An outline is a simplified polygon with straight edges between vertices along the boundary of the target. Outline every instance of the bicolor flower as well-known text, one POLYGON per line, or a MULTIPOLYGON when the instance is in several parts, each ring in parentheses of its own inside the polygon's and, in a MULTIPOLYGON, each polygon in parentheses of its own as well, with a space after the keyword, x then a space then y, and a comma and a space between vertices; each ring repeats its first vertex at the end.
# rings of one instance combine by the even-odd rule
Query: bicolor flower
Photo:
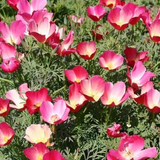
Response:
POLYGON ((138 95, 139 91, 134 91, 134 88, 130 87, 127 88, 127 92, 128 92, 131 98, 139 104, 144 104, 145 102, 145 97, 148 91, 152 89, 154 89, 153 82, 149 81, 145 83, 141 88, 141 93, 139 94, 138 95))
POLYGON ((142 150, 144 147, 144 142, 145 142, 143 138, 137 135, 134 135, 130 136, 126 135, 121 138, 118 150, 117 150, 110 149, 108 154, 107 152, 107 160, 139 160, 151 158, 155 158, 157 156, 157 152, 156 147, 152 147, 147 149, 142 150))
POLYGON ((8 99, 13 102, 13 104, 9 104, 10 107, 13 108, 17 109, 18 110, 24 110, 25 108, 26 100, 27 98, 25 94, 27 91, 31 91, 30 90, 27 85, 27 83, 25 83, 19 86, 19 92, 15 89, 10 90, 6 92, 6 95, 7 99, 8 99))
POLYGON ((41 143, 38 143, 33 146, 29 148, 26 148, 24 151, 24 155, 30 160, 43 160, 43 156, 47 153, 49 152, 49 150, 44 143, 40 142, 41 143))
POLYGON ((82 42, 77 45, 77 49, 76 49, 78 54, 83 58, 87 60, 91 60, 94 56, 96 52, 97 48, 96 49, 96 45, 94 41, 90 41, 92 42, 82 42))
POLYGON ((18 45, 22 42, 21 41, 24 37, 24 36, 26 29, 26 25, 21 22, 23 21, 19 20, 16 20, 18 21, 13 21, 10 26, 10 28, 8 27, 6 23, 2 22, 0 22, 0 32, 2 35, 2 37, 5 42, 6 43, 10 43, 8 44, 14 45, 14 44, 18 45))
POLYGON ((110 8, 114 8, 115 6, 120 4, 120 0, 100 0, 99 4, 103 5, 110 8))
POLYGON ((118 6, 114 8, 111 10, 110 11, 107 18, 108 22, 116 29, 119 30, 123 30, 128 27, 130 21, 133 16, 133 11, 129 9, 126 6, 125 8, 126 4, 125 6, 118 6))
POLYGON ((144 103, 148 110, 155 113, 160 113, 160 92, 158 90, 154 89, 151 89, 147 92, 146 93, 144 99, 144 103))
POLYGON ((45 154, 43 158, 43 160, 52 160, 50 159, 55 160, 68 160, 64 158, 59 151, 55 150, 51 150, 51 151, 45 154))
POLYGON ((5 122, 1 122, 0 125, 0 147, 8 145, 10 143, 11 143, 12 140, 15 133, 13 129, 5 122))
POLYGON ((119 54, 116 54, 115 52, 108 50, 109 51, 104 51, 103 54, 100 55, 99 59, 99 63, 101 67, 107 69, 105 70, 110 70, 112 71, 117 69, 121 67, 123 63, 123 56, 119 54))
POLYGON ((87 79, 88 77, 88 73, 85 68, 84 68, 81 66, 77 66, 72 69, 68 69, 64 71, 65 75, 70 83, 74 83, 75 82, 80 83, 83 79, 87 79))
POLYGON ((150 77, 151 78, 155 76, 155 74, 149 71, 146 72, 146 68, 145 67, 141 61, 137 61, 134 66, 132 70, 131 71, 130 73, 128 70, 127 74, 129 81, 129 82, 131 85, 131 86, 135 88, 143 86, 146 82, 150 81, 150 77))
POLYGON ((10 109, 9 104, 9 100, 8 99, 4 99, 0 98, 0 116, 7 116, 9 113, 10 109))
POLYGON ((121 104, 126 100, 128 99, 129 95, 130 94, 126 93, 126 87, 124 82, 118 82, 113 85, 111 82, 106 82, 105 84, 104 93, 101 98, 101 102, 105 105, 110 107, 117 106, 121 104))
POLYGON ((37 91, 30 91, 26 92, 26 98, 27 96, 26 105, 28 111, 31 115, 34 114, 34 113, 39 111, 40 107, 44 101, 51 101, 51 97, 48 95, 48 91, 47 88, 43 88, 37 91))
POLYGON ((80 84, 76 83, 75 83, 69 86, 69 103, 66 104, 71 108, 71 109, 72 112, 76 112, 80 110, 82 107, 87 101, 87 100, 81 92, 80 94, 80 84))
POLYGON ((40 108, 40 112, 44 121, 49 123, 52 124, 58 124, 63 122, 67 120, 68 119, 68 115, 70 111, 70 110, 67 106, 65 101, 62 99, 57 100, 54 104, 54 106, 51 102, 47 101, 43 102, 40 108))
POLYGON ((43 125, 39 124, 32 124, 26 129, 25 134, 26 134, 24 138, 31 143, 36 144, 41 142, 47 144, 49 141, 50 137, 52 133, 51 130, 48 125, 44 124, 43 125))
POLYGON ((51 21, 51 19, 53 15, 52 13, 49 13, 45 10, 40 10, 42 11, 37 11, 33 13, 32 17, 29 22, 28 25, 28 30, 29 34, 36 38, 39 42, 43 43, 47 41, 54 32, 56 32, 56 27, 57 27, 53 21, 51 21))
POLYGON ((124 51, 126 57, 125 61, 126 60, 127 65, 133 67, 135 63, 135 62, 140 61, 144 62, 143 63, 148 60, 149 60, 149 56, 147 56, 148 52, 149 51, 142 51, 138 53, 136 48, 126 46, 126 49, 124 51))
POLYGON ((9 73, 13 72, 19 68, 20 64, 20 63, 16 58, 16 57, 19 53, 18 54, 14 46, 12 46, 9 44, 4 43, 0 43, 0 55, 3 60, 2 64, 0 66, 4 72, 8 72, 9 73))
POLYGON ((100 99, 104 92, 105 80, 104 82, 103 78, 98 75, 96 75, 92 76, 89 80, 87 79, 85 79, 80 82, 80 86, 81 90, 79 91, 88 99, 86 100, 93 101, 98 101, 100 99))
POLYGON ((128 134, 124 132, 120 132, 121 126, 122 125, 118 124, 114 123, 112 127, 108 127, 107 130, 107 134, 108 136, 116 138, 117 137, 124 137, 122 136, 126 135, 128 134))
POLYGON ((87 8, 87 13, 88 17, 92 19, 94 21, 98 21, 102 18, 103 18, 106 13, 106 12, 105 8, 100 5, 95 5, 97 6, 92 6, 94 7, 90 6, 87 8))
POLYGON ((60 56, 66 56, 72 53, 76 52, 77 51, 73 48, 70 48, 71 44, 73 43, 73 39, 74 31, 71 30, 71 32, 70 30, 67 36, 60 45, 58 44, 55 46, 54 46, 51 44, 50 44, 53 49, 55 49, 56 46, 57 48, 57 49, 56 53, 60 56))
POLYGON ((20 0, 7 0, 8 5, 10 5, 13 9, 18 10, 17 8, 17 4, 18 4, 20 0))

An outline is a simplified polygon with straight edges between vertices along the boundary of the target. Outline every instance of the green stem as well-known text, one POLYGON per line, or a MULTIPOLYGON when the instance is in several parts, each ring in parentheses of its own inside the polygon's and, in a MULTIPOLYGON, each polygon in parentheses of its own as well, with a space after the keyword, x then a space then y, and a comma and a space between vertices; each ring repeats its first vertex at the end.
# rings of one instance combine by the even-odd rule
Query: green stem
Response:
POLYGON ((13 84, 15 83, 11 81, 0 77, 0 80, 13 84))
POLYGON ((65 84, 64 86, 57 90, 52 93, 52 95, 54 95, 61 91, 62 90, 67 86, 65 84))

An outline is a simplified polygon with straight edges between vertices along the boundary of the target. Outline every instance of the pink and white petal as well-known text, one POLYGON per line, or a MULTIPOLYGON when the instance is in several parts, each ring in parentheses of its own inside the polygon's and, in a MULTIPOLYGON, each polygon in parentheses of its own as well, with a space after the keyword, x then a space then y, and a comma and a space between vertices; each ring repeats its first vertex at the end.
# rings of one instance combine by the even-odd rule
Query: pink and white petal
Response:
POLYGON ((20 0, 18 4, 17 3, 18 13, 27 13, 31 14, 31 10, 30 3, 26 0, 20 0))
POLYGON ((157 151, 156 147, 151 147, 153 148, 149 148, 141 151, 135 154, 134 159, 141 160, 142 159, 155 158, 157 155, 157 151))
POLYGON ((42 10, 47 4, 47 0, 32 0, 31 2, 31 6, 33 11, 40 10, 42 10))

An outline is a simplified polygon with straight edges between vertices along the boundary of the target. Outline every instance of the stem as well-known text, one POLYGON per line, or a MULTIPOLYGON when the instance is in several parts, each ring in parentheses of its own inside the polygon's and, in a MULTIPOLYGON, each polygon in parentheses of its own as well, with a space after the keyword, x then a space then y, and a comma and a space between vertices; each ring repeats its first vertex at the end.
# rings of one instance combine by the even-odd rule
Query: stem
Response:
POLYGON ((14 84, 14 82, 0 77, 0 80, 13 84, 14 84))
POLYGON ((62 90, 67 86, 65 84, 64 86, 57 90, 52 93, 52 95, 54 95, 61 91, 62 90))

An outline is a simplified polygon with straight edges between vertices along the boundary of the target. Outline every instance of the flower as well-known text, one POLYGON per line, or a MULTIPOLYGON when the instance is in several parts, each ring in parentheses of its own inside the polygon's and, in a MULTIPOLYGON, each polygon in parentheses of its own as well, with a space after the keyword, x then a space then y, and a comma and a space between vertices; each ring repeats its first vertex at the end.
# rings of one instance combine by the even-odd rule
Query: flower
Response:
POLYGON ((89 78, 88 77, 88 73, 85 68, 84 68, 81 66, 77 66, 72 69, 68 69, 64 71, 65 75, 70 83, 74 83, 75 82, 80 83, 81 81, 81 80, 89 78))
POLYGON ((79 55, 83 58, 87 60, 91 60, 94 56, 96 52, 97 48, 96 49, 96 45, 94 41, 90 41, 92 42, 82 42, 77 45, 77 49, 76 50, 79 55))
POLYGON ((49 152, 49 150, 44 143, 40 142, 41 143, 38 143, 33 146, 29 148, 26 148, 24 151, 24 155, 30 160, 43 160, 43 156, 47 153, 49 152))
POLYGON ((117 69, 120 68, 123 63, 123 56, 119 54, 116 54, 115 52, 108 50, 109 51, 104 51, 103 54, 100 55, 99 59, 99 63, 101 67, 107 69, 105 70, 110 70, 112 71, 117 69))
POLYGON ((26 129, 25 134, 26 134, 24 138, 28 141, 34 144, 36 144, 40 142, 47 144, 47 142, 49 142, 50 137, 52 133, 51 130, 48 125, 44 124, 43 125, 39 124, 32 124, 26 129))
POLYGON ((55 160, 68 160, 64 158, 59 151, 55 150, 51 150, 51 151, 45 154, 43 158, 43 160, 52 160, 50 159, 55 160))
POLYGON ((4 99, 0 98, 0 116, 7 116, 9 113, 10 109, 9 104, 9 100, 8 99, 4 99))
POLYGON ((9 145, 7 144, 11 143, 12 140, 15 133, 13 129, 5 122, 1 122, 0 125, 0 144, 1 148, 3 146, 9 145))
POLYGON ((129 95, 130 94, 126 93, 126 87, 124 82, 118 82, 113 85, 111 82, 106 82, 105 84, 104 93, 101 98, 101 102, 105 105, 112 107, 113 106, 117 106, 121 104, 127 99, 128 99, 129 95))
POLYGON ((24 38, 24 34, 26 29, 26 25, 22 23, 22 21, 20 20, 16 20, 18 21, 13 21, 10 26, 10 30, 6 23, 2 22, 0 22, 0 32, 2 35, 2 37, 6 44, 7 43, 8 43, 12 45, 17 44, 18 46, 21 42, 21 38, 22 39, 24 38))
POLYGON ((104 82, 103 78, 98 75, 95 75, 93 76, 89 79, 90 80, 86 79, 82 80, 80 83, 80 89, 81 87, 80 92, 88 99, 86 100, 93 101, 98 101, 100 99, 104 92, 105 80, 104 82))
POLYGON ((58 124, 63 122, 68 119, 68 115, 70 111, 70 110, 67 106, 65 101, 63 99, 59 99, 55 102, 54 106, 51 102, 47 101, 43 102, 40 108, 40 112, 44 121, 49 123, 52 124, 58 124))
POLYGON ((112 127, 108 127, 107 130, 107 134, 111 137, 116 137, 114 138, 118 137, 122 137, 128 133, 123 132, 123 133, 120 132, 121 126, 122 125, 114 123, 112 127))
POLYGON ((105 7, 104 9, 101 5, 94 5, 96 6, 91 7, 93 6, 89 6, 87 9, 87 13, 88 17, 92 19, 94 21, 99 21, 102 17, 103 19, 103 17, 106 13, 105 7))
POLYGON ((140 61, 144 62, 143 63, 148 60, 149 60, 149 59, 148 55, 147 57, 148 51, 143 51, 138 53, 136 48, 126 46, 125 51, 124 49, 125 56, 126 54, 126 59, 125 59, 128 66, 129 66, 133 67, 135 63, 135 62, 140 61))
POLYGON ((135 61, 135 64, 131 72, 128 71, 127 74, 129 81, 129 82, 131 85, 131 86, 135 88, 143 86, 144 84, 150 80, 150 78, 151 78, 155 76, 155 74, 149 71, 146 72, 146 68, 145 67, 141 61, 137 61, 136 63, 135 61))
POLYGON ((51 97, 48 95, 48 91, 47 88, 43 88, 37 91, 27 91, 26 94, 27 99, 26 102, 26 106, 28 111, 31 115, 34 114, 34 113, 39 111, 40 107, 42 104, 42 102, 47 101, 51 101, 51 97))
POLYGON ((157 155, 157 151, 155 147, 153 147, 146 149, 142 150, 144 147, 144 139, 141 137, 137 135, 134 135, 130 136, 126 135, 121 138, 118 150, 117 150, 110 149, 108 154, 107 152, 107 160, 139 160, 150 158, 155 158, 157 155))

